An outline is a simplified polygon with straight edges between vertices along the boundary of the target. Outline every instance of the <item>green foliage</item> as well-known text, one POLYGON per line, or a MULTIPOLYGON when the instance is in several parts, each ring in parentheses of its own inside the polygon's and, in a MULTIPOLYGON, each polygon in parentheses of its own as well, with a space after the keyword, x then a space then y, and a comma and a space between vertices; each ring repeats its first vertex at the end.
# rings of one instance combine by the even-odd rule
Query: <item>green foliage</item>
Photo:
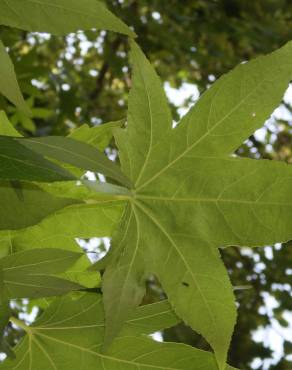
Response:
POLYGON ((0 23, 11 27, 15 27, 30 31, 46 32, 58 35, 62 35, 77 31, 81 29, 85 30, 93 28, 100 29, 105 29, 126 34, 133 37, 135 35, 128 27, 105 8, 99 1, 93 0, 84 0, 81 2, 77 0, 21 0, 5 0, 1 8, 1 12, 0 23))
POLYGON ((17 183, 12 186, 11 182, 1 181, 0 184, 0 204, 1 208, 0 223, 0 230, 12 230, 24 228, 35 224, 41 221, 43 218, 52 213, 67 206, 78 202, 77 200, 59 197, 44 191, 34 184, 21 182, 17 183))
POLYGON ((0 91, 3 95, 22 110, 28 114, 28 108, 21 93, 16 77, 13 64, 10 59, 1 40, 0 41, 0 87, 1 85, 0 91))
POLYGON ((48 161, 44 158, 34 153, 35 152, 26 148, 15 139, 5 136, 0 136, 0 165, 1 167, 0 178, 6 180, 16 180, 39 181, 44 181, 42 182, 51 181, 72 180, 75 178, 70 173, 48 161))
MULTIPOLYGON (((175 344, 159 344, 140 335, 148 333, 175 323, 177 319, 166 305, 167 311, 165 312, 165 304, 150 305, 150 307, 138 309, 130 319, 126 322, 123 330, 109 352, 105 354, 101 351, 104 332, 104 324, 102 300, 100 296, 88 294, 76 300, 67 297, 56 300, 33 326, 28 327, 14 318, 12 322, 24 329, 28 333, 16 350, 17 360, 11 362, 7 361, 0 369, 11 369, 15 367, 23 370, 29 368, 33 369, 44 368, 59 370, 65 370, 75 368, 77 363, 87 369, 99 368, 108 369, 167 369, 171 370, 182 369, 205 369, 211 370, 216 369, 216 362, 210 353, 197 350, 187 346, 175 344), (156 316, 160 318, 158 322, 156 316)), ((231 366, 226 368, 232 370, 231 366)))
POLYGON ((223 245, 256 246, 291 239, 291 206, 289 202, 291 195, 292 175, 291 168, 285 164, 253 161, 226 156, 239 146, 244 137, 248 137, 261 121, 268 118, 283 94, 291 78, 292 68, 288 56, 292 54, 291 43, 273 54, 240 66, 214 84, 176 128, 172 129, 170 117, 159 81, 152 68, 134 42, 132 48, 132 62, 134 66, 133 85, 129 101, 128 124, 127 129, 116 134, 123 169, 135 185, 133 197, 129 197, 128 208, 113 242, 114 254, 105 273, 103 286, 107 321, 106 341, 110 343, 133 308, 140 303, 144 294, 144 280, 150 272, 157 276, 175 310, 184 321, 205 337, 214 349, 220 369, 224 368, 228 349, 236 317, 232 288, 216 248, 223 245), (278 70, 277 78, 282 82, 276 84, 270 74, 272 67, 278 70), (270 184, 270 171, 275 173, 276 181, 270 184))
POLYGON ((71 138, 57 137, 45 137, 41 138, 23 139, 16 140, 29 149, 40 154, 57 160, 63 162, 68 163, 76 167, 81 168, 95 172, 100 172, 125 185, 130 186, 130 182, 123 174, 118 167, 105 156, 92 146, 78 141, 71 138))
POLYGON ((69 267, 81 257, 81 254, 68 251, 49 248, 49 249, 41 248, 12 254, 0 259, 0 268, 2 272, 1 283, 1 297, 6 299, 21 298, 31 298, 63 295, 72 290, 79 290, 81 286, 53 276, 55 274, 66 271, 69 267))
MULTIPOLYGON (((13 324, 26 332, 25 338, 15 347, 16 359, 8 359, 0 367, 4 369, 73 369, 79 367, 113 369, 233 369, 225 363, 236 319, 236 308, 232 285, 217 248, 233 246, 254 247, 291 239, 292 219, 291 193, 292 177, 291 167, 283 163, 235 158, 234 152, 271 114, 280 101, 291 78, 291 43, 271 54, 241 65, 217 80, 174 129, 170 111, 160 80, 137 44, 130 40, 133 74, 125 129, 122 120, 94 128, 84 125, 67 137, 20 138, 5 115, 1 114, 0 171, 3 209, 8 213, 2 215, 0 241, 1 250, 0 275, 2 349, 6 350, 4 337, 9 330, 8 317, 13 324), (144 336, 177 324, 181 319, 209 342, 215 354, 175 343, 158 343, 144 336), (53 300, 37 322, 29 327, 10 312, 7 301, 16 298, 41 298, 60 295, 85 288, 95 293, 75 293, 53 300), (105 258, 93 265, 74 239, 112 236, 112 246, 105 258), (153 277, 157 278, 169 300, 139 307, 145 295, 147 284, 153 277), (113 132, 118 146, 121 168, 101 153, 111 141, 113 132), (85 170, 103 173, 115 183, 86 181, 85 170), (98 269, 102 270, 102 297, 98 294, 100 282, 98 269), (276 178, 271 182, 271 172, 276 178)), ((79 29, 104 28, 134 37, 134 33, 97 2, 89 0, 82 2, 64 0, 60 2, 5 0, 0 22, 27 30, 44 31, 62 35, 79 29), (25 3, 24 17, 19 15, 25 3)), ((19 92, 11 63, 2 49, 11 72, 7 80, 0 80, 0 91, 18 106, 22 105, 15 98, 19 92), (2 86, 6 83, 13 88, 13 100, 2 86)), ((46 308, 48 300, 35 303, 46 308)), ((39 116, 48 116, 44 107, 39 116)), ((33 129, 32 121, 26 128, 33 129)))
POLYGON ((0 111, 0 132, 2 136, 8 136, 19 137, 21 136, 17 130, 12 126, 7 117, 7 116, 4 111, 0 111))

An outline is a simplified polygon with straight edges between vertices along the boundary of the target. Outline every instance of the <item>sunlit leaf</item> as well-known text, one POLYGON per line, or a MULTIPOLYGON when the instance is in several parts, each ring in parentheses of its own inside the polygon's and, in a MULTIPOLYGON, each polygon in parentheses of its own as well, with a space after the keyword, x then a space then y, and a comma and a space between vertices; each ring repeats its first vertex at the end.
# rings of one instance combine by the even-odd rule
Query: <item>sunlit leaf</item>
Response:
POLYGON ((35 185, 21 182, 13 185, 9 182, 5 181, 0 181, 0 205, 1 209, 0 220, 0 230, 12 230, 24 228, 36 224, 48 215, 58 210, 75 203, 79 202, 73 199, 67 198, 58 197, 52 194, 47 193, 35 185), (18 195, 17 188, 21 192, 21 196, 18 195))
POLYGON ((52 249, 43 249, 31 250, 12 254, 0 259, 0 265, 2 272, 3 285, 0 293, 2 297, 11 299, 16 298, 29 298, 53 296, 66 294, 68 291, 80 289, 81 286, 54 276, 56 274, 65 271, 75 262, 81 257, 81 254, 63 250, 50 248, 52 249))
MULTIPOLYGON (((1 365, 0 369, 9 369, 16 368, 20 370, 28 369, 35 370, 43 368, 58 370, 68 370, 74 368, 84 369, 125 370, 141 370, 166 369, 171 370, 186 369, 217 370, 215 359, 212 354, 184 345, 172 343, 158 343, 145 337, 134 335, 139 333, 134 329, 132 336, 122 336, 116 340, 109 353, 101 353, 104 328, 103 308, 100 295, 88 294, 77 300, 73 301, 69 297, 56 300, 35 324, 29 327, 17 319, 12 319, 13 323, 23 328, 27 333, 25 338, 16 349, 16 360, 7 360, 1 365)), ((133 321, 140 322, 143 328, 142 333, 148 333, 152 325, 150 316, 150 324, 147 328, 146 319, 148 314, 154 313, 162 318, 163 314, 158 311, 156 305, 156 310, 146 311, 139 308, 134 315, 125 325, 126 332, 130 334, 133 321)), ((160 323, 159 327, 163 328, 164 324, 169 325, 168 321, 160 323)), ((227 366, 228 370, 233 368, 227 366)))
POLYGON ((21 136, 19 133, 10 122, 7 117, 6 113, 4 111, 0 111, 0 135, 5 136, 19 137, 21 136))
POLYGON ((96 172, 99 172, 125 185, 130 185, 131 183, 121 171, 119 167, 98 150, 92 146, 76 140, 59 136, 52 136, 50 137, 45 137, 25 139, 18 139, 18 142, 30 150, 52 158, 62 162, 68 163, 77 167, 96 172))
POLYGON ((46 32, 58 35, 63 35, 80 30, 96 29, 109 30, 125 34, 129 36, 135 36, 134 32, 129 29, 126 25, 109 11, 105 7, 100 1, 94 0, 5 0, 1 5, 0 24, 35 32, 46 32))
POLYGON ((11 180, 43 181, 45 182, 65 180, 63 181, 73 180, 74 176, 67 171, 56 165, 48 161, 40 155, 31 150, 26 148, 21 144, 15 140, 17 139, 6 136, 0 136, 0 179, 11 180))
POLYGON ((190 326, 205 337, 214 350, 219 368, 224 369, 228 349, 236 318, 236 312, 232 286, 217 247, 234 245, 243 246, 259 246, 292 239, 292 168, 284 163, 233 158, 229 155, 264 122, 278 105, 292 76, 292 43, 269 55, 241 65, 215 83, 202 97, 174 130, 162 87, 157 76, 137 45, 133 41, 131 56, 133 67, 133 81, 129 101, 127 128, 118 132, 116 136, 123 170, 135 184, 128 202, 127 210, 115 234, 104 277, 103 288, 106 313, 106 344, 110 343, 118 333, 126 319, 140 302, 144 293, 145 279, 151 272, 158 277, 176 313, 190 326))
MULTIPOLYGON (((27 114, 29 114, 29 110, 25 102, 19 87, 16 76, 13 64, 1 40, 0 41, 0 93, 2 94, 10 101, 20 109, 27 114)), ((1 8, 1 16, 2 14, 2 6, 1 8)))

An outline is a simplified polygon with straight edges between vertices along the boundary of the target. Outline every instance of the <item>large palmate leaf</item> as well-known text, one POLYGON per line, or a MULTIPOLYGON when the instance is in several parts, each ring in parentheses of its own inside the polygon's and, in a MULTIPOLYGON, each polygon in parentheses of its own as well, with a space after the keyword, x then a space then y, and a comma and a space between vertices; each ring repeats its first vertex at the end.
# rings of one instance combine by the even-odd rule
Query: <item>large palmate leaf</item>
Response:
POLYGON ((54 276, 54 274, 66 271, 69 267, 81 257, 81 254, 69 251, 50 248, 52 249, 46 249, 30 250, 13 254, 0 259, 0 268, 2 272, 1 277, 1 283, 0 296, 8 299, 19 298, 27 298, 44 297, 62 295, 72 290, 77 290, 83 287, 76 284, 54 276))
POLYGON ((50 162, 38 154, 31 150, 26 148, 21 144, 17 142, 15 138, 4 136, 0 136, 0 179, 11 180, 41 181, 47 182, 54 181, 73 180, 75 177, 64 169, 50 162))
POLYGON ((133 67, 133 84, 129 99, 128 122, 126 130, 119 130, 116 136, 123 171, 135 184, 119 227, 114 236, 112 248, 108 260, 103 285, 107 324, 105 337, 106 345, 111 342, 134 307, 140 303, 144 293, 144 279, 150 272, 158 277, 176 313, 190 326, 205 337, 214 350, 219 368, 224 369, 229 345, 236 317, 235 303, 230 282, 217 247, 234 245, 243 246, 258 246, 292 239, 292 167, 283 163, 234 158, 229 155, 264 122, 279 103, 292 76, 292 43, 269 55, 241 65, 217 81, 201 98, 176 128, 172 130, 172 121, 159 79, 137 45, 133 41, 131 56, 133 67))
POLYGON ((99 29, 109 30, 125 34, 133 37, 135 34, 120 20, 107 10, 101 2, 96 0, 6 0, 1 2, 0 24, 35 32, 46 32, 58 35, 64 35, 78 30, 99 29))
POLYGON ((108 159, 106 156, 93 146, 67 137, 67 138, 59 136, 50 136, 46 137, 25 139, 17 139, 18 142, 30 150, 40 154, 57 160, 63 162, 68 163, 77 167, 96 172, 100 172, 109 177, 125 185, 130 186, 131 183, 116 164, 108 159))
MULTIPOLYGON (((164 304, 149 305, 149 307, 138 309, 125 325, 120 337, 115 342, 109 353, 105 354, 101 352, 104 329, 104 321, 101 297, 94 294, 88 294, 74 301, 69 296, 56 300, 33 326, 27 327, 17 319, 12 319, 13 323, 27 330, 26 338, 16 347, 16 360, 7 360, 0 365, 0 369, 38 370, 42 368, 56 370, 68 370, 74 368, 85 370, 101 369, 108 370, 139 370, 143 369, 148 370, 158 369, 163 370, 187 369, 216 370, 216 363, 211 353, 198 350, 188 346, 173 343, 165 344, 159 343, 138 334, 146 333, 163 328, 176 323, 177 319, 164 304), (160 317, 160 322, 156 321, 156 316, 160 317), (163 312, 166 307, 167 313, 163 312)), ((228 370, 233 368, 227 367, 228 370)))
POLYGON ((0 41, 0 93, 2 94, 10 101, 14 104, 25 113, 29 115, 29 110, 25 102, 19 87, 16 76, 13 64, 1 40, 0 41))

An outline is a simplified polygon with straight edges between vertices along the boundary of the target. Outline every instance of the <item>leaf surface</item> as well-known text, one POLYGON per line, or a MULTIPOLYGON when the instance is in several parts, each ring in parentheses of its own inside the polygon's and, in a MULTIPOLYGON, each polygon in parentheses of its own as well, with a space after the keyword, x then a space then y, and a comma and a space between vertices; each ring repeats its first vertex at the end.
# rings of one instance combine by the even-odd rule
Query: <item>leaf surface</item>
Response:
POLYGON ((12 125, 7 117, 6 113, 4 111, 0 111, 0 134, 4 136, 20 137, 21 136, 19 132, 15 129, 13 125, 12 125))
POLYGON ((0 266, 2 270, 2 275, 3 283, 1 295, 10 299, 19 298, 29 298, 44 297, 62 295, 72 290, 76 290, 81 288, 81 286, 54 276, 53 275, 67 270, 70 266, 80 258, 82 254, 69 251, 52 249, 40 249, 21 252, 10 255, 0 259, 0 266))
MULTIPOLYGON (((76 206, 65 207, 44 218, 41 222, 33 226, 18 230, 3 231, 0 234, 1 255, 5 255, 21 251, 42 248, 58 248, 80 253, 81 249, 75 240, 77 238, 89 238, 111 236, 113 230, 120 218, 123 211, 123 202, 110 200, 105 201, 101 200, 92 204, 76 204, 76 206)), ((87 256, 83 255, 79 260, 60 276, 89 288, 97 286, 100 281, 99 274, 94 271, 87 271, 91 264, 87 256)))
POLYGON ((133 196, 128 198, 128 212, 117 231, 109 258, 105 260, 106 271, 103 284, 106 315, 106 337, 109 342, 117 335, 124 321, 141 299, 142 294, 141 277, 151 273, 158 277, 176 313, 190 326, 205 337, 214 350, 219 368, 224 369, 229 345, 236 319, 236 312, 232 286, 218 252, 218 247, 234 245, 243 246, 259 246, 292 239, 292 168, 284 163, 234 158, 229 155, 266 120, 280 102, 292 75, 292 42, 271 54, 241 65, 217 81, 201 98, 176 128, 172 129, 172 124, 164 93, 157 76, 137 45, 132 41, 133 82, 129 100, 128 124, 125 130, 119 130, 116 135, 123 170, 134 183, 133 196), (275 175, 271 182, 271 172, 275 175))
POLYGON ((0 219, 0 230, 13 230, 20 229, 31 226, 38 223, 47 216, 62 208, 79 202, 78 200, 70 199, 70 197, 66 198, 58 197, 52 194, 47 193, 37 186, 32 184, 24 183, 20 182, 13 187, 10 182, 0 181, 0 206, 1 210, 0 219), (16 190, 16 188, 20 190, 22 194, 20 198, 16 190))
POLYGON ((135 33, 129 29, 126 25, 109 11, 105 7, 100 1, 94 0, 82 0, 82 2, 78 0, 6 0, 2 2, 1 8, 0 23, 7 26, 14 27, 33 32, 46 32, 58 35, 63 35, 80 30, 88 30, 93 28, 97 29, 108 30, 128 35, 134 37, 135 33))
POLYGON ((109 144, 113 137, 113 133, 115 129, 120 128, 124 123, 124 119, 119 121, 115 121, 101 124, 101 125, 90 127, 86 124, 84 124, 73 131, 69 136, 69 138, 83 142, 88 144, 96 148, 100 151, 104 151, 109 144))
MULTIPOLYGON (((7 360, 0 365, 0 369, 9 369, 16 368, 20 370, 25 369, 36 370, 42 368, 57 370, 66 370, 75 367, 82 369, 129 370, 154 369, 175 370, 180 369, 199 370, 216 370, 217 366, 212 354, 183 345, 171 343, 167 344, 158 343, 142 336, 123 336, 117 339, 109 353, 100 352, 104 329, 103 309, 100 296, 88 294, 73 302, 70 297, 58 299, 48 308, 43 316, 31 327, 25 328, 28 333, 25 338, 18 346, 16 350, 16 360, 7 360)), ((129 321, 137 320, 145 323, 145 311, 139 312, 140 307, 129 321)), ((17 320, 13 322, 22 326, 17 320)), ((149 328, 145 328, 146 334, 149 328)), ((156 310, 156 314, 160 313, 156 310)))
MULTIPOLYGON (((24 183, 18 181, 14 182, 0 181, 0 206, 1 210, 0 221, 0 230, 11 230, 18 229, 30 226, 39 222, 45 217, 51 213, 68 205, 79 202, 66 195, 66 199, 63 198, 64 192, 60 192, 58 197, 47 193, 37 186, 32 184, 24 183)), ((0 135, 17 137, 21 136, 18 132, 12 125, 3 111, 0 111, 0 135)))
MULTIPOLYGON (((29 114, 29 110, 25 102, 19 87, 13 64, 1 40, 0 41, 0 92, 11 102, 15 105, 26 114, 29 114)), ((2 15, 2 8, 1 13, 2 15)))
POLYGON ((140 306, 135 310, 131 316, 125 323, 120 333, 119 337, 124 337, 145 334, 150 334, 173 326, 179 323, 181 321, 178 317, 174 312, 171 307, 171 306, 167 300, 162 301, 151 304, 140 306))
POLYGON ((121 171, 119 167, 115 163, 111 161, 101 152, 92 146, 87 144, 67 137, 67 138, 59 136, 48 136, 50 137, 45 137, 25 139, 18 139, 19 144, 20 143, 30 150, 45 156, 50 157, 59 161, 71 164, 77 167, 96 172, 100 172, 109 177, 116 180, 122 184, 130 186, 131 183, 121 171))
POLYGON ((67 171, 60 167, 48 161, 40 155, 18 143, 15 138, 4 136, 0 136, 0 179, 9 180, 44 181, 42 182, 59 181, 64 181, 73 180, 75 177, 67 171))
POLYGON ((65 249, 71 249, 75 238, 87 238, 111 236, 112 232, 120 218, 123 211, 123 202, 115 201, 102 201, 95 204, 87 204, 75 205, 64 208, 45 218, 38 224, 23 230, 17 230, 10 234, 14 252, 26 249, 50 247, 52 243, 56 248, 65 249))

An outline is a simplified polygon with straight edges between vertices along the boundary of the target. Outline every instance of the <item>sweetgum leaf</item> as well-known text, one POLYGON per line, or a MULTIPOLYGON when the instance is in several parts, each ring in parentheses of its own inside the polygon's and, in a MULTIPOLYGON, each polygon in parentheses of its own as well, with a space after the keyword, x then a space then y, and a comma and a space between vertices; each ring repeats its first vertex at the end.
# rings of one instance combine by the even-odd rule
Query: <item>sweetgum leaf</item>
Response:
POLYGON ((144 334, 150 334, 173 326, 179 323, 181 321, 174 312, 171 307, 171 306, 167 300, 162 301, 158 302, 141 306, 136 309, 133 313, 130 319, 127 320, 120 333, 119 336, 130 336, 144 334))
MULTIPOLYGON (((0 206, 1 210, 0 221, 0 230, 11 230, 18 229, 30 226, 39 222, 47 215, 70 204, 78 203, 78 201, 66 196, 66 199, 63 198, 64 192, 57 194, 59 197, 47 193, 37 186, 19 181, 0 181, 0 206)), ((0 135, 5 136, 12 136, 17 137, 21 136, 12 125, 3 111, 0 111, 0 135)))
MULTIPOLYGON (((25 250, 44 248, 58 248, 80 253, 81 249, 74 239, 79 238, 87 238, 111 236, 113 230, 120 218, 123 208, 122 201, 99 201, 94 204, 83 204, 66 207, 43 219, 40 223, 22 230, 8 231, 2 231, 0 234, 1 255, 5 255, 10 253, 14 253, 25 250)), ((93 271, 86 271, 92 265, 87 256, 83 255, 76 263, 60 276, 89 288, 97 286, 100 281, 99 274, 93 271)))
POLYGON ((96 172, 100 172, 109 177, 127 186, 131 186, 131 183, 121 171, 119 167, 115 163, 111 161, 102 153, 91 145, 67 137, 55 136, 49 136, 47 137, 32 138, 24 139, 23 138, 16 140, 21 144, 30 150, 31 150, 44 156, 52 158, 62 162, 68 163, 77 167, 96 172))
POLYGON ((18 143, 16 138, 5 136, 0 136, 0 179, 9 180, 38 181, 48 182, 55 181, 67 181, 75 179, 75 177, 67 171, 51 162, 50 162, 40 155, 18 143))
POLYGON ((0 135, 7 136, 17 137, 21 137, 21 135, 14 127, 9 120, 5 112, 4 111, 0 111, 0 135))
MULTIPOLYGON (((20 370, 38 370, 42 368, 56 370, 68 370, 74 368, 82 369, 129 370, 153 369, 168 370, 189 369, 216 370, 217 366, 213 354, 184 345, 172 343, 158 343, 145 337, 139 336, 140 333, 148 333, 153 329, 162 328, 176 322, 177 318, 171 323, 164 315, 165 305, 150 305, 150 307, 138 308, 132 317, 125 324, 125 328, 108 353, 102 353, 101 350, 104 331, 104 321, 101 297, 94 294, 87 294, 75 301, 68 297, 59 298, 49 307, 38 321, 30 327, 26 327, 23 323, 13 319, 14 323, 24 328, 28 333, 16 349, 16 360, 7 360, 0 365, 0 369, 11 369, 16 368, 20 370), (155 319, 153 324, 153 315, 161 317, 159 324, 155 319), (136 328, 140 325, 141 332, 136 328), (133 322, 137 324, 133 329, 133 322)), ((228 370, 233 369, 228 366, 228 370)))
POLYGON ((54 276, 53 275, 67 270, 70 266, 80 258, 81 254, 63 250, 50 248, 52 249, 39 249, 26 251, 13 254, 0 259, 0 266, 2 273, 1 296, 9 299, 18 298, 29 298, 44 297, 62 295, 72 290, 79 290, 81 286, 54 276))
POLYGON ((21 183, 12 185, 10 182, 4 181, 0 181, 0 206, 1 210, 0 219, 0 230, 15 230, 31 226, 41 221, 42 219, 56 211, 72 204, 78 203, 78 200, 70 199, 70 197, 64 198, 55 196, 44 191, 36 185, 27 183, 21 183), (20 198, 15 189, 19 187, 22 195, 20 198))
POLYGON ((7 248, 12 245, 12 252, 30 249, 41 248, 58 248, 76 251, 76 244, 74 241, 75 238, 87 238, 111 236, 113 230, 120 218, 123 210, 123 205, 121 201, 101 201, 95 204, 83 204, 66 207, 43 219, 40 223, 22 230, 18 230, 7 232, 3 231, 1 241, 1 233, 0 238, 3 250, 5 247, 5 237, 7 237, 7 248))
POLYGON ((26 114, 29 114, 29 109, 26 104, 19 87, 13 64, 1 40, 0 41, 0 93, 2 94, 11 102, 26 114))
POLYGON ((121 121, 116 121, 105 123, 101 125, 90 127, 86 124, 84 124, 76 129, 68 136, 72 139, 84 142, 93 146, 99 150, 103 152, 109 144, 113 137, 113 131, 118 128, 119 128, 124 124, 124 120, 119 120, 121 121))
POLYGON ((134 37, 135 33, 128 28, 125 24, 109 11, 105 7, 100 1, 93 0, 6 0, 1 4, 0 24, 18 28, 33 32, 46 32, 58 35, 63 35, 80 30, 88 30, 94 28, 108 30, 124 34, 129 36, 134 37))
MULTIPOLYGON (((75 198, 78 199, 87 199, 87 202, 97 198, 99 199, 103 198, 108 199, 107 193, 113 193, 113 190, 108 191, 105 187, 110 188, 114 188, 114 185, 89 181, 84 180, 81 184, 76 184, 76 182, 64 182, 44 183, 38 184, 41 188, 55 195, 75 198)), ((116 121, 102 124, 102 125, 91 127, 85 124, 74 130, 68 137, 72 139, 86 143, 94 147, 100 151, 104 151, 113 138, 113 130, 123 125, 124 121, 116 121)), ((80 169, 68 164, 62 163, 63 167, 71 172, 77 177, 84 175, 84 170, 80 169)))
POLYGON ((236 318, 236 311, 232 287, 217 248, 230 245, 247 246, 258 246, 292 239, 292 167, 278 162, 233 158, 229 155, 266 120, 279 103, 292 76, 292 42, 271 54, 241 65, 217 81, 200 99, 176 128, 172 129, 172 123, 163 90, 155 72, 137 45, 132 41, 131 59, 133 66, 133 82, 129 100, 127 129, 117 131, 116 138, 123 170, 135 185, 122 220, 113 240, 112 250, 104 264, 107 268, 104 277, 103 287, 106 316, 106 344, 108 345, 118 333, 123 323, 140 301, 144 293, 143 281, 150 272, 158 277, 176 313, 190 326, 205 337, 213 349, 220 369, 224 369, 229 345, 236 318))

